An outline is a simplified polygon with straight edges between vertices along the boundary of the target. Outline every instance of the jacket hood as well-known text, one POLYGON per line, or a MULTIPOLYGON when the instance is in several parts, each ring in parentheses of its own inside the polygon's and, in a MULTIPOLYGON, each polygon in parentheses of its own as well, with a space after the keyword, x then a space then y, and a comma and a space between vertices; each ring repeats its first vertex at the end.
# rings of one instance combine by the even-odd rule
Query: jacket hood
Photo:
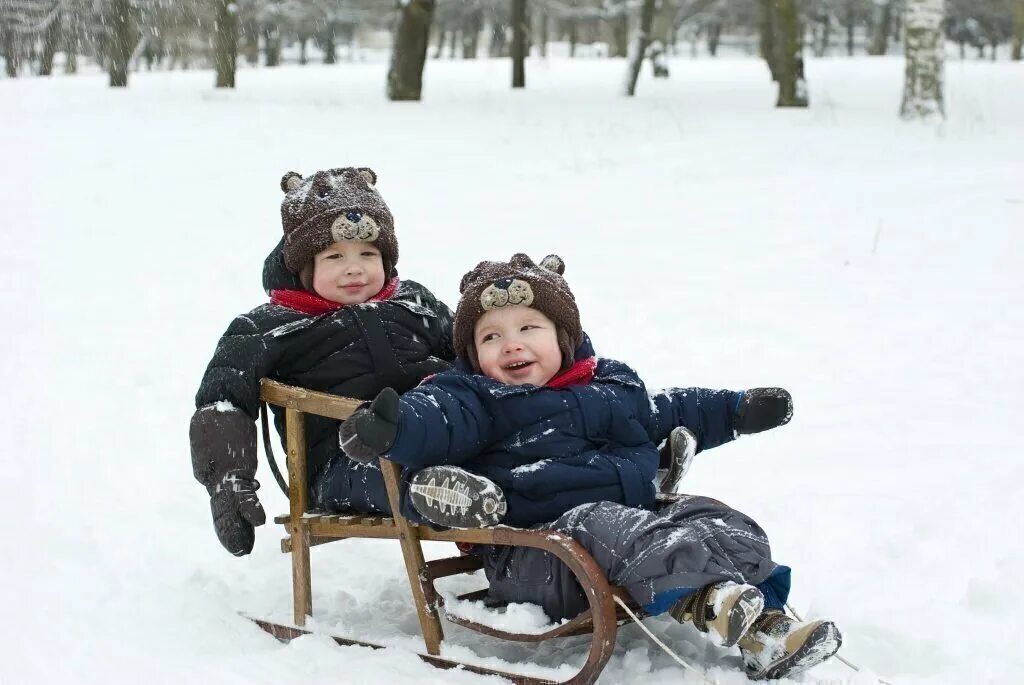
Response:
POLYGON ((264 264, 262 276, 262 281, 265 292, 269 296, 273 290, 305 290, 298 275, 291 273, 285 265, 283 256, 284 238, 283 236, 278 243, 266 258, 264 264))

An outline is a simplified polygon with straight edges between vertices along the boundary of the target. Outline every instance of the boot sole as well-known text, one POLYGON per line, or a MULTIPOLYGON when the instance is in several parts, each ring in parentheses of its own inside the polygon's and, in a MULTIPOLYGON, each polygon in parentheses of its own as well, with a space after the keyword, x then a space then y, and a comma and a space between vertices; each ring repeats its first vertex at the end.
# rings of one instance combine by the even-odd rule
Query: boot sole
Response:
POLYGON ((816 666, 830 658, 838 651, 842 643, 842 637, 835 625, 830 622, 824 622, 810 633, 805 641, 797 650, 773 663, 761 672, 753 675, 748 673, 748 677, 753 680, 773 680, 796 675, 816 666))
POLYGON ((455 467, 438 466, 424 469, 416 473, 411 480, 409 490, 412 507, 431 523, 450 528, 476 528, 496 525, 502 520, 507 510, 505 499, 500 489, 491 481, 455 467))
POLYGON ((673 456, 671 466, 666 469, 659 469, 659 488, 661 492, 675 493, 679 484, 688 471, 695 455, 697 444, 696 437, 687 429, 678 426, 669 436, 669 448, 673 456), (682 457, 677 460, 676 455, 682 452, 682 457))
POLYGON ((729 612, 727 634, 720 643, 722 647, 734 647, 748 631, 764 609, 764 598, 761 592, 756 589, 752 588, 743 592, 729 612))

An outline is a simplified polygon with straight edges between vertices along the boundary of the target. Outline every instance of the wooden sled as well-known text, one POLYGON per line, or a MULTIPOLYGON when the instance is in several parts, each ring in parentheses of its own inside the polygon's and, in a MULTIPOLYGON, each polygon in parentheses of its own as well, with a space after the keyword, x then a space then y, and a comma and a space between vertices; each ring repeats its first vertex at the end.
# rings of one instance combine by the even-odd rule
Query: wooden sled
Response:
MULTIPOLYGON (((438 531, 411 523, 400 514, 398 485, 401 467, 383 458, 380 462, 393 515, 337 515, 309 511, 304 418, 307 413, 344 421, 362 401, 293 387, 264 378, 260 395, 265 402, 285 408, 288 482, 290 514, 276 517, 274 522, 285 526, 288 536, 281 541, 282 552, 291 553, 294 609, 294 625, 279 624, 250 617, 259 627, 285 642, 310 632, 301 628, 312 613, 310 547, 351 537, 399 540, 426 650, 418 657, 439 668, 459 668, 475 673, 500 676, 520 685, 556 684, 579 685, 594 683, 613 653, 618 626, 630 618, 615 605, 614 595, 636 607, 623 589, 611 586, 588 552, 572 538, 551 530, 531 530, 503 527, 438 531), (420 541, 442 541, 479 544, 534 547, 555 555, 574 573, 589 601, 590 608, 574 619, 540 634, 513 633, 445 612, 443 599, 434 586, 435 580, 482 569, 481 559, 470 555, 425 561, 420 541), (533 642, 588 633, 592 634, 589 654, 581 669, 565 682, 504 672, 439 657, 444 635, 440 619, 442 615, 450 622, 487 635, 519 642, 533 642)), ((373 643, 331 636, 339 644, 383 648, 373 643)), ((486 589, 462 595, 458 599, 483 599, 486 589)), ((660 501, 672 501, 673 495, 659 495, 660 501)))

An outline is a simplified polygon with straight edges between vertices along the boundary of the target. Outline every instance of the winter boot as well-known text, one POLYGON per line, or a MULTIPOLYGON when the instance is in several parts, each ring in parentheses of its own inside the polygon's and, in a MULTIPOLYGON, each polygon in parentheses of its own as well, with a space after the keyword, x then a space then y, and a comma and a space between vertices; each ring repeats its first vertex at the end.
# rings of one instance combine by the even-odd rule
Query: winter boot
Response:
POLYGON ((679 483, 688 471, 696 452, 697 440, 693 433, 684 427, 680 426, 673 429, 665 445, 662 449, 662 464, 666 468, 659 468, 657 487, 661 493, 675 493, 679 483))
POLYGON ((719 583, 708 585, 681 599, 669 612, 672 617, 681 622, 691 622, 700 631, 709 634, 716 643, 723 647, 732 647, 742 638, 764 609, 764 598, 760 590, 750 585, 725 581, 719 583))
POLYGON ((842 636, 832 621, 818 620, 799 623, 778 610, 767 610, 755 621, 753 626, 739 642, 741 652, 748 677, 753 680, 764 680, 790 677, 805 671, 825 661, 837 652, 842 642, 842 636))
POLYGON ((421 470, 413 475, 409 489, 412 506, 421 515, 430 522, 449 528, 474 528, 497 525, 508 511, 503 492, 492 481, 459 468, 450 466, 433 466, 421 470))

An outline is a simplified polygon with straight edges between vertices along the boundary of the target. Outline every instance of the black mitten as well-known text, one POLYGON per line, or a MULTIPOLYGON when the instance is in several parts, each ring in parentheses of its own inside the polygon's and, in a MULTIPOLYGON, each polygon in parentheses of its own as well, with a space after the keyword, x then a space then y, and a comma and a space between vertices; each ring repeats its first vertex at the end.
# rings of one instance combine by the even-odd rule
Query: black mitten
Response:
POLYGON ((370 462, 387 452, 393 444, 398 432, 399 408, 399 396, 392 388, 384 388, 371 403, 363 404, 339 428, 339 439, 341 448, 351 459, 363 463, 370 462))
POLYGON ((733 418, 733 428, 737 434, 751 434, 760 432, 784 425, 790 421, 793 413, 793 405, 790 393, 782 388, 754 388, 744 392, 733 418))
POLYGON ((190 437, 194 475, 207 489, 216 533, 221 544, 235 556, 250 554, 254 543, 254 527, 265 524, 266 516, 256 494, 259 484, 254 478, 257 466, 256 449, 256 432, 254 422, 246 414, 230 406, 209 405, 196 411, 190 425, 190 437))
POLYGON ((266 518, 265 513, 256 495, 256 491, 260 486, 257 480, 233 474, 229 474, 211 493, 210 505, 216 533, 221 544, 230 552, 236 556, 248 555, 253 548, 255 536, 254 527, 264 525, 266 518))

